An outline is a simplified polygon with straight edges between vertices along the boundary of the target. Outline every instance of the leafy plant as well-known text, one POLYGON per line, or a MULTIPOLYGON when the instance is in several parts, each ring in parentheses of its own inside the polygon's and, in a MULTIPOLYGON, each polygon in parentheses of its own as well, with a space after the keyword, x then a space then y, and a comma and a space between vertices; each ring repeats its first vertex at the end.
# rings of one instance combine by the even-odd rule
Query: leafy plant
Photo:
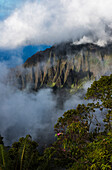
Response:
POLYGON ((86 105, 82 104, 82 105, 79 104, 76 109, 69 110, 63 114, 63 116, 59 118, 54 128, 55 132, 56 140, 52 145, 52 146, 45 149, 42 155, 39 155, 38 150, 38 144, 32 140, 31 136, 29 134, 24 138, 20 138, 18 142, 13 143, 9 151, 3 144, 3 139, 4 138, 0 137, 0 170, 48 170, 61 169, 80 170, 84 169, 85 170, 107 170, 112 169, 112 75, 108 76, 102 76, 100 80, 94 82, 88 90, 87 89, 86 99, 93 99, 93 102, 86 105), (97 118, 97 114, 103 114, 104 120, 104 129, 105 130, 101 131, 101 126, 99 121, 97 118), (94 125, 94 129, 90 130, 92 124, 94 125))

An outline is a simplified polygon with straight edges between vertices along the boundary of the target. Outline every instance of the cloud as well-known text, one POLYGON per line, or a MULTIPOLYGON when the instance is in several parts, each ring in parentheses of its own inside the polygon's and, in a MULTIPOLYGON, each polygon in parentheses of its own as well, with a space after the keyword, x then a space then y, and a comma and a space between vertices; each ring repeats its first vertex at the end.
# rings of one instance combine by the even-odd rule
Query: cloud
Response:
MULTIPOLYGON (((47 144, 53 141, 54 139, 54 126, 57 121, 58 117, 62 116, 64 112, 68 110, 69 109, 76 108, 77 104, 86 102, 81 98, 83 93, 71 96, 70 94, 62 91, 61 93, 61 90, 55 94, 52 89, 42 89, 37 93, 30 93, 26 88, 23 92, 19 90, 11 84, 9 83, 5 83, 8 81, 9 71, 10 71, 6 64, 7 64, 5 61, 4 63, 0 63, 0 73, 1 71, 0 78, 0 126, 0 133, 4 138, 5 145, 10 145, 21 137, 26 135, 29 134, 42 145, 47 144)), ((88 87, 88 85, 85 86, 88 87)))
POLYGON ((0 96, 2 96, 0 99, 0 135, 1 133, 3 137, 4 135, 4 142, 9 145, 20 137, 24 136, 27 134, 31 134, 33 138, 38 138, 39 141, 40 137, 40 136, 44 136, 46 138, 50 138, 51 132, 53 135, 53 128, 54 124, 52 124, 56 121, 57 113, 55 116, 55 105, 56 101, 52 99, 52 94, 50 89, 44 89, 39 91, 39 93, 33 94, 34 93, 29 93, 26 91, 20 91, 14 87, 8 84, 4 83, 4 81, 8 79, 7 78, 9 71, 6 65, 2 63, 0 63, 0 70, 2 70, 0 76, 0 96))
POLYGON ((53 44, 58 43, 64 41, 71 40, 76 41, 77 39, 81 39, 86 36, 92 41, 99 42, 103 42, 103 45, 112 40, 111 34, 112 24, 112 13, 111 11, 112 1, 110 0, 107 1, 103 0, 96 1, 98 0, 91 1, 93 0, 52 0, 54 1, 47 0, 43 0, 39 1, 33 0, 35 1, 29 1, 25 2, 21 8, 15 9, 11 15, 3 21, 0 22, 0 48, 14 48, 18 46, 24 45, 35 44, 39 45, 40 44, 53 44))

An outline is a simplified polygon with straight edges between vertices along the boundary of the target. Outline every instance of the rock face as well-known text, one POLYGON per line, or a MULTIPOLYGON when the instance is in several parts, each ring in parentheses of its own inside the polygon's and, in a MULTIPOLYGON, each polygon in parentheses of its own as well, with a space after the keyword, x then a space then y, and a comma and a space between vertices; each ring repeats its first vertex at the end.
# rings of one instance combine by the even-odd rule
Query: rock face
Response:
POLYGON ((72 43, 62 43, 62 44, 49 48, 44 51, 37 52, 36 54, 29 58, 27 60, 22 67, 22 69, 18 68, 14 69, 13 72, 15 76, 14 80, 16 80, 16 83, 20 86, 17 86, 21 89, 23 89, 29 86, 32 90, 37 90, 42 87, 53 87, 58 88, 67 87, 69 88, 74 87, 80 84, 84 79, 88 80, 94 78, 103 74, 107 73, 107 71, 111 72, 112 70, 112 45, 109 45, 105 47, 100 47, 96 45, 91 44, 79 45, 75 45, 72 43))

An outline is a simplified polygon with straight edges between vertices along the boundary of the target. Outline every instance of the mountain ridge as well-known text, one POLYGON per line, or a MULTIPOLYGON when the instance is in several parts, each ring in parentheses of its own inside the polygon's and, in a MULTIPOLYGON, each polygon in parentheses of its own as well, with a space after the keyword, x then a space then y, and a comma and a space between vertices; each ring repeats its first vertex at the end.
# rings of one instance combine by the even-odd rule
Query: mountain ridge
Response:
POLYGON ((21 70, 16 69, 15 72, 16 81, 19 86, 20 89, 25 89, 29 85, 30 89, 37 90, 40 88, 45 87, 65 88, 64 87, 70 88, 77 87, 82 81, 87 80, 85 81, 90 80, 97 77, 99 75, 105 74, 107 71, 111 71, 112 59, 112 44, 110 44, 104 47, 100 47, 94 44, 87 44, 75 45, 71 43, 61 43, 61 44, 50 47, 52 48, 47 48, 46 50, 38 52, 26 60, 26 61, 23 65, 21 70))

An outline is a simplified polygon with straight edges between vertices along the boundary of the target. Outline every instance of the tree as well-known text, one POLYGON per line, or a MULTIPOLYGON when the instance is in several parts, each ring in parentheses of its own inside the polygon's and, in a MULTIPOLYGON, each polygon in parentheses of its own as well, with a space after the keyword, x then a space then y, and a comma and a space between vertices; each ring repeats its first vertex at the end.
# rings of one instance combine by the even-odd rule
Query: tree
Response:
POLYGON ((65 169, 76 170, 88 169, 93 170, 105 170, 112 169, 112 75, 108 76, 103 76, 97 81, 93 82, 90 88, 88 88, 86 95, 86 99, 93 99, 92 103, 88 103, 87 105, 82 104, 82 105, 79 104, 76 109, 71 109, 64 113, 62 117, 59 118, 54 128, 56 135, 56 140, 51 147, 46 148, 43 154, 39 155, 37 148, 38 144, 32 140, 31 136, 29 134, 24 138, 20 138, 18 142, 13 143, 12 147, 8 150, 4 147, 3 143, 3 139, 1 136, 0 155, 0 169, 11 170, 25 170, 29 169, 34 170, 38 169, 39 170, 49 170, 63 168, 65 169), (101 126, 99 121, 96 116, 96 114, 103 114, 104 118, 103 122, 104 128, 101 132, 101 126), (94 125, 94 128, 90 131, 91 125, 94 125))
POLYGON ((27 169, 33 170, 37 168, 38 166, 38 162, 39 154, 37 149, 38 145, 35 141, 32 141, 32 139, 30 135, 27 135, 25 138, 23 137, 19 139, 19 142, 14 142, 12 146, 8 152, 9 158, 11 163, 10 168, 11 170, 14 169, 26 170, 27 169))
POLYGON ((108 76, 102 76, 100 80, 94 82, 88 90, 87 89, 86 99, 93 99, 93 103, 88 103, 87 106, 79 104, 77 108, 75 109, 70 110, 64 113, 63 116, 58 119, 57 123, 54 128, 55 128, 56 135, 57 139, 55 143, 53 144, 52 149, 50 148, 45 151, 46 157, 50 157, 49 162, 53 162, 55 163, 57 167, 62 167, 72 169, 112 169, 112 131, 111 121, 112 111, 112 75, 108 76), (105 127, 104 131, 100 132, 100 122, 97 120, 95 111, 100 112, 97 114, 104 114, 104 123, 105 127), (93 122, 95 127, 92 132, 91 130, 90 132, 90 127, 93 122))

